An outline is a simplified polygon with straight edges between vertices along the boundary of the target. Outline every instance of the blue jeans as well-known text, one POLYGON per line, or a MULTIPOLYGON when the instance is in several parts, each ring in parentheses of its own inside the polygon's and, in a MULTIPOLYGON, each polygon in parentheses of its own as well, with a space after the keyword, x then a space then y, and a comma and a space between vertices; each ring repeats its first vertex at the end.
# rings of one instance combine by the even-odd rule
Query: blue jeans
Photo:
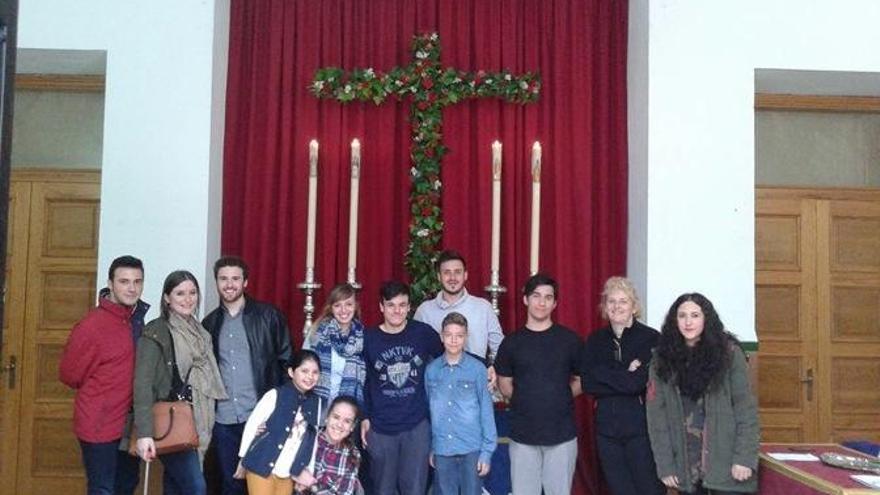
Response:
POLYGON ((201 468, 198 453, 195 449, 158 456, 164 466, 163 487, 163 495, 206 495, 207 487, 201 468))
POLYGON ((88 483, 87 494, 92 495, 131 495, 136 488, 139 481, 139 459, 119 449, 120 439, 108 442, 94 443, 79 440, 88 483))
POLYGON ((434 455, 435 483, 439 488, 441 495, 480 495, 482 491, 482 481, 477 472, 477 465, 479 461, 479 450, 468 454, 447 456, 434 455))
POLYGON ((215 423, 213 430, 212 441, 214 445, 215 455, 222 480, 222 495, 242 495, 246 493, 244 480, 233 479, 233 475, 239 462, 238 453, 245 423, 230 425, 215 423))

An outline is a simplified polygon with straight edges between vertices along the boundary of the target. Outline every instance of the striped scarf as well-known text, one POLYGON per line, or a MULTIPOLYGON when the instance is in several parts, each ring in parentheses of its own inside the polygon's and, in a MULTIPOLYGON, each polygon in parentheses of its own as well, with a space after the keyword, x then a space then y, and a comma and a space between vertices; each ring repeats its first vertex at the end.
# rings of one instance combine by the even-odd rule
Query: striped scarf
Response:
POLYGON ((354 397, 359 404, 363 404, 363 392, 366 375, 366 368, 363 356, 364 336, 364 325, 358 320, 353 320, 347 334, 343 332, 335 318, 327 318, 319 323, 313 337, 315 341, 312 346, 313 350, 317 353, 320 359, 321 373, 318 384, 315 388, 315 393, 329 401, 333 399, 330 395, 332 358, 332 349, 345 360, 345 365, 342 371, 342 378, 339 388, 338 395, 346 395, 354 397))

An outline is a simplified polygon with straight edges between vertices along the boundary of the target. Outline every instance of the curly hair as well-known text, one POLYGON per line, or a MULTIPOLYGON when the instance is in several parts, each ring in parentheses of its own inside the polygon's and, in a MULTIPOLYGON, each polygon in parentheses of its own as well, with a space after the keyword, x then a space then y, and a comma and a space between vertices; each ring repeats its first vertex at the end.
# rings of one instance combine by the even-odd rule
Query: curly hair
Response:
POLYGON ((714 386, 723 372, 730 364, 733 345, 739 345, 737 338, 726 330, 711 301, 700 293, 686 293, 677 298, 670 308, 665 318, 656 352, 657 377, 663 381, 676 384, 683 395, 696 399, 700 398, 710 387, 714 386), (684 303, 689 301, 699 306, 704 314, 704 329, 698 342, 692 347, 688 347, 678 327, 678 309, 684 303))

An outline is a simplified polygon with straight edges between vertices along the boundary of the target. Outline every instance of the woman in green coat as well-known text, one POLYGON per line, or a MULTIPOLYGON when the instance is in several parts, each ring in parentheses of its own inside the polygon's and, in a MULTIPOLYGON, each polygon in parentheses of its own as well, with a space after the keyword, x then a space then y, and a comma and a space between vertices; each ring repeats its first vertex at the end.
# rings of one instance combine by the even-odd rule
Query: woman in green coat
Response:
POLYGON ((666 317, 651 366, 646 401, 649 434, 659 477, 665 485, 682 493, 705 494, 757 492, 759 428, 756 400, 751 390, 745 357, 735 336, 727 332, 711 302, 699 293, 682 294, 673 304, 666 317))

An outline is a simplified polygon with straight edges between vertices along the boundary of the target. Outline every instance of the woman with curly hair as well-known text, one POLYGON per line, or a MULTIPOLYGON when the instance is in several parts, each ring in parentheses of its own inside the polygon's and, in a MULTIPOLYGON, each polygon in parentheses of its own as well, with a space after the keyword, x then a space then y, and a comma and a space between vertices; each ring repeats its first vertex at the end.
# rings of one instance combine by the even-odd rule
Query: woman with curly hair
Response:
POLYGON ((711 301, 699 293, 689 293, 681 296, 673 303, 666 316, 650 370, 647 397, 647 415, 650 438, 658 475, 665 485, 682 493, 705 494, 719 494, 757 491, 757 477, 759 429, 756 401, 750 387, 745 356, 736 337, 726 331, 711 301))

